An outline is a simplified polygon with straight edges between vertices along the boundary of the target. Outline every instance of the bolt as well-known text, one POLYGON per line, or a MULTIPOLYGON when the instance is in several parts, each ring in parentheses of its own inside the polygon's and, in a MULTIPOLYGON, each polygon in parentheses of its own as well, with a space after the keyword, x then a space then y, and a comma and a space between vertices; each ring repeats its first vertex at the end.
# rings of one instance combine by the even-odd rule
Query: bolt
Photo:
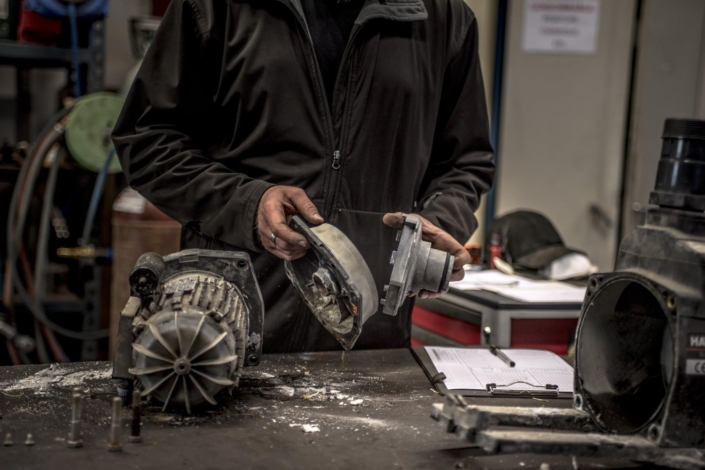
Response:
POLYGON ((71 448, 77 448, 82 447, 81 417, 82 405, 82 398, 79 389, 75 388, 72 393, 72 413, 69 437, 67 441, 67 446, 71 448))
POLYGON ((114 397, 112 400, 112 419, 110 436, 109 447, 109 451, 114 452, 118 452, 122 451, 121 434, 121 423, 122 401, 121 397, 114 397))
POLYGON ((25 446, 33 446, 35 443, 33 439, 33 437, 31 433, 28 433, 26 439, 24 443, 25 446))
POLYGON ((131 434, 128 438, 128 442, 133 443, 138 443, 142 442, 142 438, 140 434, 141 430, 140 428, 141 424, 141 392, 138 390, 134 390, 132 397, 132 405, 131 434))
POLYGON ((7 433, 3 445, 7 447, 9 447, 13 445, 13 443, 11 433, 7 433))

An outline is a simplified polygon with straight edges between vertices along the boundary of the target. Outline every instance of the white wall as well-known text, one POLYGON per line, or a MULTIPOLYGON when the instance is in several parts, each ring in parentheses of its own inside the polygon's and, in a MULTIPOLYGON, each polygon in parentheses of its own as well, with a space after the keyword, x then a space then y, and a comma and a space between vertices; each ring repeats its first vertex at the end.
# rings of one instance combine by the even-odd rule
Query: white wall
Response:
POLYGON ((530 209, 542 212, 552 219, 568 245, 585 251, 604 270, 612 270, 616 251, 616 235, 627 110, 632 38, 636 4, 634 0, 602 0, 597 51, 592 55, 561 55, 529 53, 522 51, 523 1, 513 0, 509 2, 508 34, 504 83, 497 201, 498 215, 517 209, 530 209), (614 223, 612 230, 595 222, 590 215, 591 204, 600 207, 614 223))
POLYGON ((705 119, 705 3, 701 0, 644 0, 640 25, 632 115, 632 121, 625 190, 623 234, 627 235, 642 218, 639 212, 648 202, 650 192, 654 186, 661 147, 661 137, 665 118, 696 118, 705 119))
MULTIPOLYGON (((496 0, 465 0, 475 14, 478 25, 479 33, 479 52, 485 88, 488 111, 491 111, 492 97, 493 90, 492 86, 494 74, 494 64, 496 36, 497 12, 497 4, 496 0)), ((485 199, 483 198, 479 209, 475 214, 479 222, 479 226, 470 241, 482 244, 484 237, 485 199)))

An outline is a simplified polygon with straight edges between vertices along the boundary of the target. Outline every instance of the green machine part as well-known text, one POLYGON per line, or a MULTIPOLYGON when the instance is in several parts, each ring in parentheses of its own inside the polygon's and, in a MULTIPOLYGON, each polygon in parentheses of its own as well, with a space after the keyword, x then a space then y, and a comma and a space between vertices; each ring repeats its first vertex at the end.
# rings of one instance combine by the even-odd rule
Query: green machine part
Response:
MULTIPOLYGON (((81 166, 90 171, 99 172, 113 146, 110 136, 117 121, 125 100, 121 95, 105 92, 85 96, 76 101, 67 121, 65 134, 67 146, 72 156, 81 166)), ((111 174, 119 173, 121 168, 118 158, 113 157, 107 171, 111 174)))

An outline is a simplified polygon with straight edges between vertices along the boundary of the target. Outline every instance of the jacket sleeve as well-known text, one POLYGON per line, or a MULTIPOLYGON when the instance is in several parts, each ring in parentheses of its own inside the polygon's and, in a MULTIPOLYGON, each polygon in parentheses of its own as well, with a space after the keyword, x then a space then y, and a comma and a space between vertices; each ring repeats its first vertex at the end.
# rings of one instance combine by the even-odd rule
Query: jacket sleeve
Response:
POLYGON ((460 42, 460 47, 450 58, 445 73, 431 159, 422 183, 419 201, 421 215, 450 234, 463 244, 477 228, 478 224, 474 214, 479 205, 481 195, 489 190, 494 178, 493 150, 490 141, 488 116, 478 51, 478 31, 476 22, 473 17, 460 42))
POLYGON ((260 251, 254 238, 253 227, 259 200, 270 184, 236 172, 209 157, 208 119, 214 115, 209 82, 213 84, 214 67, 219 65, 217 47, 209 47, 208 24, 191 0, 173 0, 137 75, 113 133, 113 141, 129 184, 162 211, 184 225, 190 222, 198 223, 202 234, 235 246, 260 251))

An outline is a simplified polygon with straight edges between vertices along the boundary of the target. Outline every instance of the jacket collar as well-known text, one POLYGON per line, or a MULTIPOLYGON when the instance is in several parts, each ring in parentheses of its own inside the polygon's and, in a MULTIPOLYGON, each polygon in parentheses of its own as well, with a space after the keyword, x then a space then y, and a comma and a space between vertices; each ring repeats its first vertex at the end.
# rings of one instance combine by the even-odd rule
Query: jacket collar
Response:
POLYGON ((426 20, 428 16, 423 0, 367 0, 363 6, 359 15, 355 23, 361 25, 372 19, 385 19, 394 21, 405 22, 419 21, 426 20))
MULTIPOLYGON (((372 19, 383 19, 401 22, 409 22, 426 20, 429 17, 423 0, 366 0, 354 24, 361 25, 372 19)), ((276 0, 285 4, 289 4, 296 12, 305 23, 304 15, 300 0, 276 0)))

